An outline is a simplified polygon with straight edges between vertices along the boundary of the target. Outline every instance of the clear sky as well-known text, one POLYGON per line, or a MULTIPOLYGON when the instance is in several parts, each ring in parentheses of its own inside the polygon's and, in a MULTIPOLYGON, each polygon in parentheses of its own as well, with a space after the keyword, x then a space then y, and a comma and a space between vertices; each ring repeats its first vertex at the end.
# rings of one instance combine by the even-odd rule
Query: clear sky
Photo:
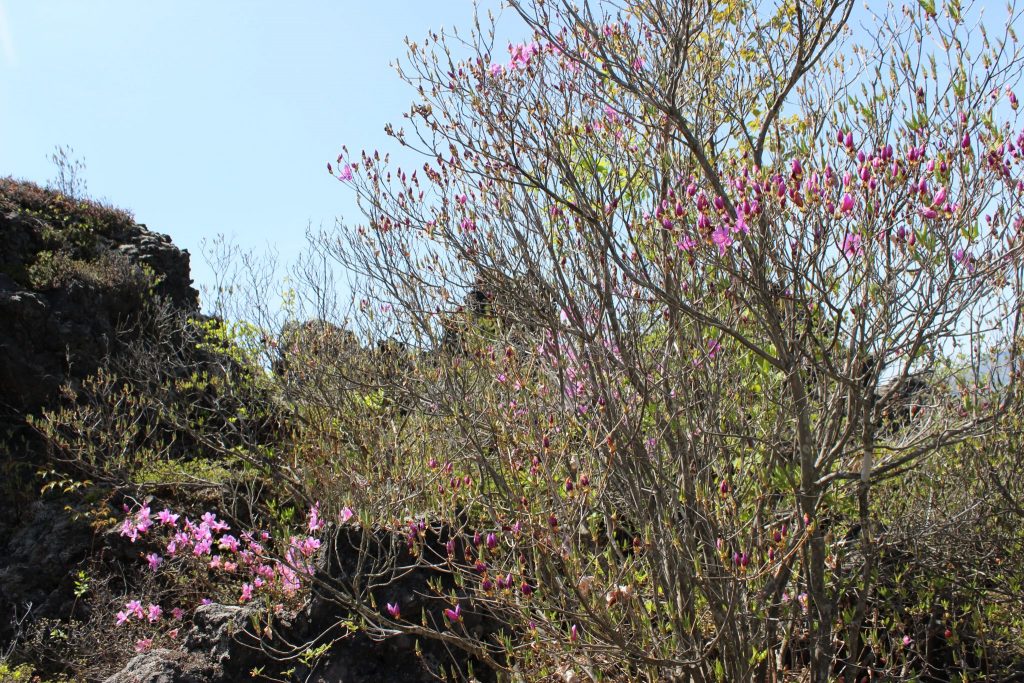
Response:
POLYGON ((398 124, 414 95, 388 64, 405 53, 404 36, 419 40, 432 28, 469 26, 474 8, 469 0, 0 0, 0 173, 44 184, 56 175, 49 156, 57 145, 70 145, 85 162, 89 195, 133 211, 139 220, 191 251, 196 285, 211 283, 211 274, 200 255, 200 240, 224 233, 248 248, 274 247, 287 259, 298 253, 308 224, 331 226, 336 217, 358 218, 352 193, 326 173, 326 162, 337 156, 341 147, 395 149, 382 130, 387 120, 398 124))

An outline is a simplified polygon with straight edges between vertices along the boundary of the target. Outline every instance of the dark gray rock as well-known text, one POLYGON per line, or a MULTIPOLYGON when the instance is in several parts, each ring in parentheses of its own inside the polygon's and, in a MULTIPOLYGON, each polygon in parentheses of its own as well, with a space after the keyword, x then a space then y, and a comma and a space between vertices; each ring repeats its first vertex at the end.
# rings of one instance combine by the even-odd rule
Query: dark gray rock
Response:
POLYGON ((255 613, 253 609, 244 607, 223 605, 214 603, 197 607, 193 619, 194 625, 185 638, 183 645, 185 649, 209 662, 225 672, 243 672, 249 670, 258 663, 257 651, 258 639, 252 636, 249 632, 252 617, 255 613))
POLYGON ((130 660, 124 669, 106 679, 105 683, 208 683, 215 674, 204 662, 185 653, 163 649, 156 649, 139 655, 130 660))
POLYGON ((92 544, 92 531, 85 521, 77 521, 64 508, 64 500, 38 501, 31 506, 25 521, 16 531, 3 548, 3 559, 0 563, 0 605, 24 608, 27 604, 32 604, 32 613, 36 616, 56 617, 69 614, 74 601, 73 590, 74 576, 69 570, 89 554, 92 544))

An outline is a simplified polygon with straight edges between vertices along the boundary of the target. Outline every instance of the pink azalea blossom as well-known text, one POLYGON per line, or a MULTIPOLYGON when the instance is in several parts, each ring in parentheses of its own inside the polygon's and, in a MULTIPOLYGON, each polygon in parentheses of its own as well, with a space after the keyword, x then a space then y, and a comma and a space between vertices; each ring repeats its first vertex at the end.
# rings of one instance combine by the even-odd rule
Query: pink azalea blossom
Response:
POLYGON ((150 623, 154 623, 160 619, 162 615, 162 608, 158 605, 150 603, 147 609, 147 618, 150 623))
POLYGON ((311 533, 321 530, 325 525, 324 521, 320 516, 319 502, 316 502, 309 513, 308 524, 308 528, 311 533))
POLYGON ((172 617, 176 620, 181 620, 184 615, 183 609, 179 607, 176 607, 171 610, 172 617))
POLYGON ((157 515, 157 519, 161 524, 169 526, 174 526, 179 518, 179 515, 172 513, 169 509, 165 508, 157 515))
POLYGON ((727 229, 725 225, 721 225, 713 232, 712 237, 714 244, 718 247, 720 255, 724 255, 733 241, 730 231, 727 229))
POLYGON ((354 512, 350 508, 346 506, 341 511, 339 514, 339 519, 343 524, 348 522, 354 515, 354 512))
POLYGON ((242 591, 240 601, 243 602, 247 602, 251 600, 253 596, 253 585, 249 583, 244 583, 242 586, 242 591))
POLYGON ((849 258, 862 255, 864 252, 861 236, 854 233, 847 233, 843 242, 842 249, 845 255, 849 258))
POLYGON ((147 560, 150 570, 155 572, 163 562, 163 558, 159 555, 155 553, 151 553, 145 556, 146 561, 147 560))
POLYGON ((116 624, 119 626, 125 623, 130 617, 129 613, 125 611, 119 611, 116 615, 116 624))
POLYGON ((147 638, 145 639, 141 639, 137 641, 134 646, 137 652, 145 652, 152 648, 153 642, 153 638, 147 638))
POLYGON ((338 173, 338 177, 339 181, 351 181, 353 178, 353 173, 350 165, 346 164, 340 167, 338 173))
POLYGON ((143 609, 140 601, 136 600, 133 600, 126 603, 125 608, 126 611, 135 615, 139 619, 144 619, 144 614, 143 609))
POLYGON ((235 537, 231 535, 223 535, 219 541, 219 547, 233 553, 238 551, 239 543, 235 537))

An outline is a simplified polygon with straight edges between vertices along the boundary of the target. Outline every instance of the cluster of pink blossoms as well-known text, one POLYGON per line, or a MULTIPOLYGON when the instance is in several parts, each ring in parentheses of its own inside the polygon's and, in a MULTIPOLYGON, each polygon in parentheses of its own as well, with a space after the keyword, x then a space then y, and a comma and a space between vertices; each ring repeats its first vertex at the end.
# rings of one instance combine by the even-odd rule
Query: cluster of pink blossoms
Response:
MULTIPOLYGON (((264 546, 271 536, 266 532, 243 532, 237 537, 229 533, 231 527, 211 512, 205 512, 197 522, 165 509, 154 515, 147 504, 132 510, 125 507, 126 516, 120 527, 120 534, 135 542, 155 529, 165 528, 169 537, 164 548, 164 555, 154 552, 143 555, 151 571, 158 571, 168 558, 177 558, 179 562, 199 561, 209 569, 243 577, 239 601, 244 603, 254 599, 258 591, 276 587, 289 596, 294 595, 302 586, 301 577, 311 575, 314 570, 312 558, 320 546, 320 540, 312 536, 291 536, 283 560, 270 558, 264 546)), ((153 602, 144 608, 140 600, 130 600, 116 616, 117 626, 134 619, 152 624, 159 623, 163 615, 163 608, 153 602)), ((310 512, 307 525, 311 534, 322 530, 325 526, 318 503, 310 512)), ((175 619, 182 619, 185 613, 179 606, 170 611, 175 619)), ((348 521, 354 514, 346 507, 338 519, 348 521)))

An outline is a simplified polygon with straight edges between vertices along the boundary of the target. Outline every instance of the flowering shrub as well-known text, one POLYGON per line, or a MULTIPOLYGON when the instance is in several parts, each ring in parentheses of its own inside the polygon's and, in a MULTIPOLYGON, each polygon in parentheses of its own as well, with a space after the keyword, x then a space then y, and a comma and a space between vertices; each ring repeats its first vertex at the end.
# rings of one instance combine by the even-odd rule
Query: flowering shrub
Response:
MULTIPOLYGON (((456 59, 444 34, 412 45, 403 72, 421 95, 408 116, 414 132, 388 128, 401 144, 415 138, 429 147, 421 169, 397 169, 380 152, 342 153, 338 162, 366 210, 366 220, 322 241, 329 255, 361 275, 356 296, 366 324, 401 331, 415 361, 383 390, 401 395, 405 412, 378 433, 388 441, 369 451, 403 459, 402 491, 377 508, 383 525, 422 509, 457 523, 473 541, 451 566, 479 604, 517 625, 513 642, 485 642, 459 630, 453 603, 445 627, 480 645, 548 671, 593 667, 632 676, 774 681, 785 668, 806 667, 811 680, 859 679, 872 670, 905 677, 938 665, 933 642, 914 631, 920 615, 876 616, 900 582, 883 491, 972 437, 985 434, 1017 400, 1022 132, 1014 114, 1020 62, 1002 47, 1013 42, 1012 28, 999 39, 972 28, 960 6, 895 8, 881 15, 865 46, 850 44, 846 29, 853 3, 599 4, 581 10, 569 2, 511 2, 534 35, 498 58, 485 30, 467 39, 471 56, 456 59), (483 291, 490 310, 471 314, 455 354, 444 349, 455 292, 483 291), (971 358, 1000 358, 986 373, 971 358), (868 70, 858 73, 843 55, 853 53, 868 70), (974 329, 966 355, 955 347, 974 329)), ((953 624, 956 610, 933 606, 932 623, 953 624)))
MULTIPOLYGON (((162 552, 150 552, 143 555, 149 571, 192 576, 194 581, 205 573, 202 583, 222 593, 234 586, 236 602, 245 604, 265 596, 265 603, 274 602, 280 611, 287 602, 294 602, 304 581, 314 573, 313 557, 320 545, 320 540, 313 535, 291 536, 280 558, 273 554, 268 546, 273 540, 268 532, 241 531, 236 538, 228 524, 211 512, 206 512, 196 521, 165 508, 155 514, 147 504, 130 508, 126 505, 124 518, 120 526, 120 535, 134 542, 162 545, 162 552)), ((178 624, 195 605, 176 605, 166 608, 131 598, 115 616, 118 626, 133 621, 147 624, 150 630, 174 639, 178 634, 178 624)), ((319 505, 314 505, 309 514, 308 532, 323 530, 324 522, 319 516, 319 505)), ((143 651, 153 646, 153 636, 137 640, 136 649, 143 651)), ((202 602, 209 603, 211 598, 203 598, 202 602)))

